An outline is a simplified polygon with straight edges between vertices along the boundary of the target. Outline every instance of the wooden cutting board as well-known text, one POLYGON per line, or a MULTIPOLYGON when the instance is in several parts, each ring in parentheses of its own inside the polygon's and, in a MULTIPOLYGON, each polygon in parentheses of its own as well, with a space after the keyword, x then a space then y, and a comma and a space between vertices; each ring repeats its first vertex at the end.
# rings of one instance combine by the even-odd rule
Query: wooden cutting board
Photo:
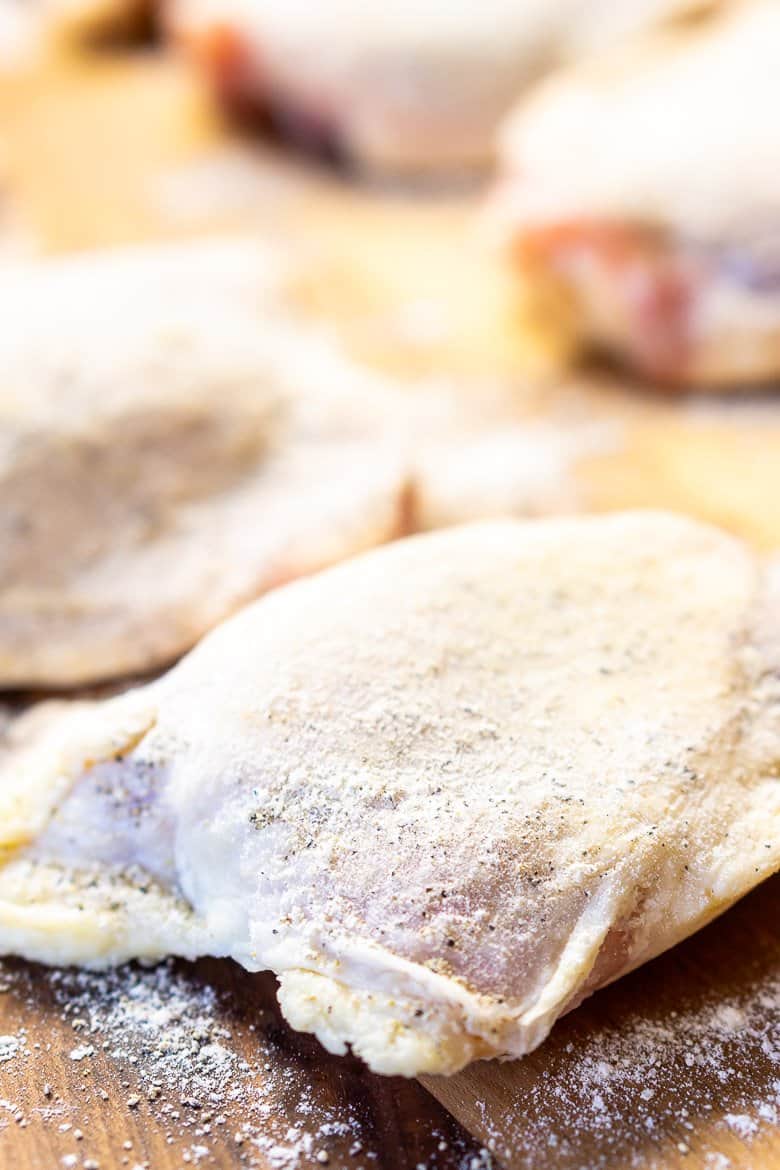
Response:
MULTIPOLYGON (((607 423, 611 440, 575 461, 574 506, 596 510, 647 505, 677 508, 719 523, 765 547, 780 548, 780 403, 775 399, 673 399, 597 376, 565 381, 528 376, 528 355, 517 346, 508 279, 478 223, 478 192, 404 192, 370 189, 227 133, 193 78, 174 60, 151 52, 122 57, 51 61, 22 76, 0 79, 0 257, 33 250, 60 251, 131 241, 249 230, 288 241, 310 258, 295 295, 301 309, 338 330, 354 353, 407 379, 444 376, 469 395, 510 384, 516 417, 566 428, 572 419, 607 423)), ((191 1164, 290 1170, 296 1165, 471 1170, 479 1149, 418 1084, 372 1078, 353 1061, 326 1057, 315 1043, 284 1028, 273 1005, 273 980, 246 976, 226 963, 206 963, 160 975, 131 973, 120 987, 78 986, 18 963, 0 979, 0 1168, 7 1170, 89 1166, 178 1170, 191 1164), (173 1006, 217 989, 219 996, 203 1006, 205 1042, 166 1018, 155 1033, 190 1048, 178 1064, 160 1056, 138 1018, 163 1012, 166 981, 173 1006), (237 1081, 210 1103, 194 1096, 196 1050, 221 1044, 237 1081), (139 986, 137 1012, 127 1014, 139 986)), ((538 1170, 694 1167, 698 1170, 771 1170, 780 1165, 778 994, 780 950, 776 879, 696 938, 598 996, 562 1023, 541 1050, 517 1065, 478 1065, 450 1081, 426 1080, 426 1087, 508 1166, 538 1170)))
POLYGON ((109 1170, 137 1166, 149 1170, 184 1170, 192 1164, 207 1170, 361 1170, 459 1170, 479 1155, 480 1147, 417 1082, 369 1075, 356 1058, 328 1056, 312 1038, 295 1033, 282 1022, 275 1004, 275 982, 271 976, 251 976, 233 964, 211 960, 144 971, 138 968, 107 976, 54 972, 18 962, 4 962, 0 977, 0 1165, 5 1170, 109 1170))

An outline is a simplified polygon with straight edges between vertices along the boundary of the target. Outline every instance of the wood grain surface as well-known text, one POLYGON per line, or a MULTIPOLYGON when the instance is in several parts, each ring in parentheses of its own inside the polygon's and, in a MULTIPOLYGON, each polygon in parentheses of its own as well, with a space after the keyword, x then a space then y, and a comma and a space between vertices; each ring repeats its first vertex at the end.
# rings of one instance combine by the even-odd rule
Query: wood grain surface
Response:
MULTIPOLYGON (((0 979, 0 1166, 4 1170, 59 1170, 96 1164, 100 1170, 140 1166, 147 1170, 180 1170, 194 1163, 210 1170, 295 1170, 325 1165, 346 1170, 414 1170, 421 1163, 433 1170, 454 1170, 468 1164, 481 1148, 417 1082, 370 1075, 355 1058, 328 1056, 314 1039, 294 1032, 283 1023, 276 1007, 274 978, 250 975, 231 963, 212 961, 174 966, 176 1004, 185 998, 196 1004, 190 1026, 168 1023, 144 1032, 127 1011, 106 1012, 100 1002, 110 998, 100 977, 87 978, 88 995, 72 984, 57 984, 47 970, 18 962, 6 962, 0 979), (213 1076, 216 1092, 205 1087, 197 1066, 206 1042, 231 1056, 227 1076, 213 1076), (214 1005, 204 1012, 198 1006, 204 987, 218 992, 214 1005), (185 1050, 175 1058, 156 1053, 160 1041, 185 1050), (21 1048, 6 1060, 9 1038, 17 1038, 21 1048)), ((118 981, 125 998, 135 995, 139 1012, 155 1016, 165 1012, 167 980, 153 996, 142 975, 141 991, 130 972, 118 981)))
MULTIPOLYGON (((172 57, 148 53, 50 60, 26 73, 0 78, 0 257, 237 230, 269 235, 305 252, 310 262, 294 293, 300 309, 338 330, 354 353, 407 379, 432 375, 476 396, 499 382, 510 385, 517 416, 565 427, 574 418, 608 423, 612 439, 575 466, 577 507, 597 510, 646 505, 676 508, 719 523, 765 548, 780 548, 780 402, 775 398, 671 398, 599 373, 560 381, 537 375, 513 330, 512 289, 478 219, 478 192, 407 192, 374 190, 290 157, 278 148, 229 135, 189 72, 172 57)), ((479 1148, 418 1084, 373 1078, 352 1060, 327 1057, 314 1041, 293 1035, 278 1021, 271 978, 247 976, 225 962, 176 967, 176 979, 218 989, 208 1025, 248 1068, 251 1085, 229 1101, 194 1107, 177 1080, 148 1087, 159 1064, 152 1048, 134 1035, 124 1046, 98 1027, 92 1055, 74 1061, 69 1055, 85 1041, 68 1010, 67 987, 41 969, 11 964, 0 986, 0 1169, 33 1170, 91 1166, 178 1170, 191 1164, 290 1170, 295 1166, 470 1168, 479 1148), (258 1093, 269 1112, 257 1113, 258 1093)), ((773 1170, 780 1165, 776 983, 780 975, 777 879, 688 943, 599 995, 563 1022, 540 1051, 516 1065, 479 1065, 450 1081, 425 1084, 504 1164, 526 1170, 693 1168, 697 1170, 773 1170)))

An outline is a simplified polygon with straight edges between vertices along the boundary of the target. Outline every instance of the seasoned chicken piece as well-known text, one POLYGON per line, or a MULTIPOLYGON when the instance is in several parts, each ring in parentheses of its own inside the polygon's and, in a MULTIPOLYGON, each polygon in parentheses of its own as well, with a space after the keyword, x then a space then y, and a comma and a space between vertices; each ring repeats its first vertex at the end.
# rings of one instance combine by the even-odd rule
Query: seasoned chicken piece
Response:
POLYGON ((382 433, 382 395, 370 378, 283 312, 281 263, 260 246, 241 240, 134 250, 7 267, 0 277, 0 495, 0 687, 67 686, 157 668, 181 654, 223 617, 268 588, 386 540, 404 530, 408 466, 400 442, 382 433))
POLYGON ((335 1053, 349 1046, 384 1073, 452 1072, 476 1057, 523 1055, 542 1041, 556 1019, 589 993, 695 931, 780 866, 780 573, 716 530, 669 514, 629 513, 606 518, 481 524, 409 539, 270 594, 217 629, 169 674, 122 697, 39 719, 6 755, 0 782, 0 949, 38 960, 98 965, 169 953, 230 955, 250 970, 269 968, 279 974, 281 1008, 295 1027, 314 1032, 335 1053))
POLYGON ((470 0, 397 0, 392 4, 365 3, 360 0, 336 0, 324 5, 300 0, 169 0, 166 10, 169 26, 202 63, 224 101, 243 112, 265 110, 284 132, 308 145, 337 151, 370 171, 427 172, 483 166, 491 159, 494 129, 520 91, 555 63, 628 36, 632 31, 701 7, 690 0, 626 0, 620 5, 580 0, 494 0, 477 4, 470 0))
POLYGON ((607 348, 644 375, 674 385, 730 385, 775 380, 780 373, 780 129, 776 113, 780 99, 780 7, 772 0, 729 5, 719 16, 675 36, 657 37, 631 54, 617 53, 549 79, 509 120, 502 136, 502 176, 493 205, 524 279, 532 321, 551 335, 551 344, 565 354, 584 346, 607 348))

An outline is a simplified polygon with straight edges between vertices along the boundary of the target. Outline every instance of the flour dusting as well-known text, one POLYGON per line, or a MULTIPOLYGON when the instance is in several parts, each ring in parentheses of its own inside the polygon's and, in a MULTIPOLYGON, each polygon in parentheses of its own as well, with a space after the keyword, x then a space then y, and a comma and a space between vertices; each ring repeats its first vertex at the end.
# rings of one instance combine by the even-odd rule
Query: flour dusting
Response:
MULTIPOLYGON (((10 1125, 44 1124, 55 1128, 64 1145, 59 1164, 67 1170, 109 1170, 90 1154, 90 1132, 96 1109, 108 1103, 138 1117, 147 1115, 168 1132, 167 1143, 174 1146, 183 1167, 213 1167, 228 1145, 246 1170, 342 1170, 377 1170, 385 1164, 384 1139, 371 1123, 370 1110, 349 1087, 356 1085, 355 1062, 344 1062, 344 1084, 322 1093, 318 1073, 327 1057, 307 1056, 306 1039, 300 1052, 286 1039, 290 1034, 272 1003, 253 1012, 251 1021, 241 1017, 227 992, 216 989, 186 965, 169 962, 148 968, 132 965, 103 972, 30 968, 14 964, 0 965, 0 989, 32 1008, 51 997, 57 1024, 73 1031, 76 1040, 65 1050, 66 1059, 85 1075, 83 1094, 59 1096, 35 1068, 47 1045, 32 1044, 24 1028, 0 1038, 0 1131, 10 1125), (108 1057, 119 1073, 119 1087, 99 1074, 97 1062, 108 1057), (38 1100, 31 1109, 28 1093, 38 1100)), ((490 1154, 452 1126, 440 1132, 432 1124, 418 1142, 419 1160, 403 1161, 404 1151, 394 1152, 398 1166, 418 1170, 491 1170, 490 1154)), ((131 1140, 126 1142, 120 1170, 154 1170, 154 1163, 136 1157, 131 1140)))
POLYGON ((717 1148, 721 1134, 749 1145, 780 1124, 780 975, 770 969, 742 994, 720 1000, 715 992, 702 1002, 648 1016, 637 1013, 582 1034, 545 1061, 531 1089, 498 1117, 485 1105, 482 1110, 482 1137, 499 1158, 508 1156, 510 1137, 516 1165, 535 1170, 561 1165, 578 1169, 665 1170, 665 1150, 675 1147, 682 1156, 695 1151, 706 1170, 729 1170, 735 1163, 717 1148))

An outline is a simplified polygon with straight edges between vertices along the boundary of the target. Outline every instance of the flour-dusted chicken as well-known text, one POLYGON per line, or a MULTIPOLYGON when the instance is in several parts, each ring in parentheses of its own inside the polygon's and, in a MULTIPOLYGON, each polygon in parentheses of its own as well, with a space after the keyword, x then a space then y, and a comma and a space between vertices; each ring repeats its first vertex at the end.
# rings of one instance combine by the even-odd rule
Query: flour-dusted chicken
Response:
POLYGON ((780 374, 780 124, 776 115, 780 99, 780 7, 771 0, 726 5, 716 16, 686 31, 655 38, 629 54, 616 53, 549 79, 510 119, 503 134, 502 170, 494 207, 524 280, 531 318, 563 353, 585 346, 605 348, 648 377, 675 385, 734 386, 777 379, 780 374))
POLYGON ((556 1019, 589 993, 698 929, 780 865, 780 572, 717 530, 669 514, 631 513, 612 517, 481 524, 408 539, 272 593, 221 626, 162 679, 112 700, 35 713, 6 753, 0 774, 0 950, 50 962, 104 964, 173 953, 230 955, 250 970, 269 968, 279 974, 281 1008, 295 1027, 316 1033, 333 1052, 351 1045, 374 1069, 388 1073, 452 1072, 477 1057, 521 1056, 542 1041, 556 1019))
POLYGON ((367 169, 380 172, 423 173, 483 167, 491 159, 494 129, 520 92, 555 63, 590 52, 597 45, 618 41, 639 29, 700 7, 689 0, 628 0, 620 5, 581 0, 487 0, 399 0, 392 4, 344 0, 313 4, 305 0, 168 0, 166 23, 202 64, 228 106, 244 111, 265 111, 282 131, 308 145, 332 150, 367 169))
POLYGON ((266 589, 397 535, 404 529, 408 466, 399 441, 382 433, 382 394, 369 378, 283 310, 283 261, 247 239, 133 249, 7 267, 0 276, 0 496, 0 687, 67 686, 157 668, 181 654, 219 620, 266 589))

